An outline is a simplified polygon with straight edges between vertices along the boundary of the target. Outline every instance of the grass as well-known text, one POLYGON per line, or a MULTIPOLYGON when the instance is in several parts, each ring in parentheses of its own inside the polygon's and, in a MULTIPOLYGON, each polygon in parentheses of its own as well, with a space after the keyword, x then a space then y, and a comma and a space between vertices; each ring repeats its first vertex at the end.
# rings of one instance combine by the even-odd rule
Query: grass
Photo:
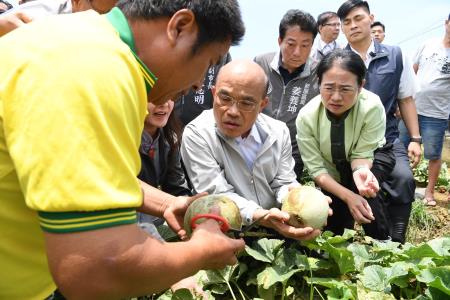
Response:
POLYGON ((412 207, 409 224, 406 236, 406 241, 411 243, 415 243, 420 242, 423 238, 431 235, 435 228, 435 226, 438 222, 427 210, 426 205, 419 199, 415 199, 417 200, 413 202, 412 207))

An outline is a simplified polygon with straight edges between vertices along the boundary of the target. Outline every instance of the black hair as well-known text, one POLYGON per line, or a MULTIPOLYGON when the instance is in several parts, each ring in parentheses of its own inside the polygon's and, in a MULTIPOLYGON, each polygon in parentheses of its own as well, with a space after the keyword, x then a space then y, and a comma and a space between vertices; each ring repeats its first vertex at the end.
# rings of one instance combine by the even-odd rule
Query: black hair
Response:
POLYGON ((359 55, 354 52, 350 50, 342 49, 336 49, 329 53, 322 59, 318 65, 317 69, 318 83, 321 84, 323 76, 323 74, 333 67, 334 63, 337 62, 341 68, 354 74, 357 78, 357 84, 361 87, 366 74, 366 67, 363 61, 359 55))
POLYGON ((317 19, 317 23, 318 27, 321 26, 322 26, 326 23, 332 18, 338 18, 338 15, 334 12, 330 11, 326 11, 318 15, 317 19))
POLYGON ((359 0, 348 0, 342 4, 339 8, 337 12, 337 14, 341 20, 345 19, 352 9, 356 8, 361 7, 366 10, 368 14, 370 14, 370 10, 369 5, 367 1, 359 0))
POLYGON ((376 26, 381 26, 383 28, 383 32, 385 32, 385 25, 382 23, 378 21, 376 21, 371 25, 371 29, 372 28, 376 26))
POLYGON ((305 32, 309 32, 313 34, 313 40, 317 34, 317 24, 313 16, 308 13, 301 10, 296 9, 292 9, 287 11, 280 22, 279 29, 279 38, 284 39, 287 29, 290 27, 298 25, 301 31, 305 32))
POLYGON ((169 116, 168 120, 166 124, 163 128, 164 135, 166 138, 171 150, 174 151, 178 150, 180 143, 182 135, 182 127, 181 122, 175 110, 173 110, 169 116))
POLYGON ((192 11, 195 17, 199 30, 197 40, 192 49, 193 54, 204 45, 216 42, 223 42, 231 39, 231 45, 238 45, 244 36, 245 30, 239 6, 237 0, 119 0, 117 5, 128 18, 138 20, 150 20, 162 17, 171 17, 178 11, 182 9, 188 9, 192 11))

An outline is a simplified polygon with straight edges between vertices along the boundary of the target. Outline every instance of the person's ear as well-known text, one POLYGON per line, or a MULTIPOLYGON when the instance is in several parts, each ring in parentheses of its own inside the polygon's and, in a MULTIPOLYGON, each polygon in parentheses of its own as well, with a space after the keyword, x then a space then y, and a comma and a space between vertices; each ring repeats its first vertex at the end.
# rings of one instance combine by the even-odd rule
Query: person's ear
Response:
POLYGON ((260 112, 267 106, 269 101, 268 96, 267 96, 261 100, 261 103, 259 111, 260 112))
POLYGON ((182 36, 189 35, 193 35, 196 40, 197 36, 198 29, 195 17, 192 11, 187 9, 181 9, 174 14, 170 19, 167 25, 167 33, 169 41, 172 45, 175 45, 178 39, 182 36))
POLYGON ((278 45, 281 45, 282 41, 281 37, 278 37, 278 45))
POLYGON ((371 25, 374 23, 375 17, 373 14, 370 14, 369 17, 371 21, 371 25))
POLYGON ((366 81, 367 80, 363 79, 362 84, 358 89, 358 94, 359 94, 366 83, 366 81))
POLYGON ((323 27, 323 25, 319 25, 318 28, 318 30, 319 34, 320 34, 323 27))

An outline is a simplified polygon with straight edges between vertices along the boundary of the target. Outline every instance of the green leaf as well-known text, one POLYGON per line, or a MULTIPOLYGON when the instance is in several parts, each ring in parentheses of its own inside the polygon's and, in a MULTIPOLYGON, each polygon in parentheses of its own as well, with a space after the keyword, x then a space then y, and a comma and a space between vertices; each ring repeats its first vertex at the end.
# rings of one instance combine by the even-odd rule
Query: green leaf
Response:
POLYGON ((269 289, 274 285, 279 282, 284 284, 288 281, 291 276, 300 271, 299 269, 290 270, 285 266, 279 266, 268 266, 265 270, 258 274, 257 279, 258 285, 263 287, 265 289, 269 289))
POLYGON ((427 243, 426 244, 422 244, 416 247, 411 247, 406 251, 402 253, 410 258, 413 259, 420 259, 425 257, 429 257, 438 258, 441 256, 427 243))
POLYGON ((345 229, 343 234, 342 235, 338 235, 331 237, 328 238, 327 241, 330 244, 340 244, 347 241, 351 239, 356 235, 356 231, 348 229, 345 229))
POLYGON ((421 272, 417 277, 418 281, 426 283, 429 287, 433 287, 450 296, 450 266, 441 266, 443 267, 438 267, 426 269, 421 272))
POLYGON ((333 287, 326 291, 327 297, 328 300, 353 300, 357 299, 356 292, 356 286, 333 286, 333 287))
POLYGON ((376 291, 382 292, 386 291, 390 291, 390 286, 388 278, 388 274, 386 274, 386 270, 382 267, 378 265, 373 265, 365 268, 362 273, 358 276, 360 279, 363 286, 371 290, 376 291))
POLYGON ((337 248, 332 245, 328 244, 327 243, 326 248, 326 249, 337 265, 341 274, 347 274, 347 273, 355 271, 356 269, 354 258, 352 252, 345 248, 337 248))
POLYGON ((425 291, 425 295, 428 297, 427 300, 431 299, 432 300, 448 300, 449 298, 448 294, 443 293, 443 292, 438 289, 431 287, 430 287, 425 291))
POLYGON ((357 285, 357 299, 370 300, 395 300, 395 297, 391 294, 387 294, 383 292, 379 291, 375 291, 369 290, 360 282, 358 282, 357 285))
POLYGON ((394 263, 388 268, 384 268, 385 272, 388 276, 388 279, 389 283, 394 284, 402 288, 405 288, 409 286, 409 282, 410 278, 408 275, 410 270, 414 270, 417 269, 416 265, 415 265, 411 263, 403 262, 399 261, 394 263))
POLYGON ((246 246, 245 249, 246 253, 251 256, 255 259, 261 261, 271 263, 275 260, 276 255, 278 251, 284 242, 283 240, 262 238, 255 243, 253 243, 252 247, 246 246))
POLYGON ((355 267, 358 271, 364 268, 365 263, 370 262, 378 262, 383 260, 384 255, 379 253, 374 252, 366 245, 365 245, 353 243, 347 247, 348 250, 352 252, 354 257, 355 267))
POLYGON ((311 285, 311 284, 323 286, 328 288, 339 287, 344 287, 348 286, 352 284, 351 282, 347 280, 342 280, 342 281, 335 279, 337 278, 323 277, 309 277, 305 276, 303 277, 306 282, 311 285))
POLYGON ((219 294, 225 294, 229 289, 230 281, 232 281, 234 271, 241 265, 237 264, 232 266, 228 266, 223 269, 215 270, 209 270, 205 271, 206 275, 206 280, 204 280, 204 286, 210 290, 214 293, 219 294))
POLYGON ((258 296, 265 300, 272 300, 276 299, 277 293, 277 291, 276 286, 272 286, 272 287, 268 289, 264 289, 262 285, 258 285, 258 296))
POLYGON ((179 289, 174 292, 171 299, 174 300, 195 300, 196 298, 191 292, 189 289, 183 288, 181 289, 179 289))
POLYGON ((279 251, 274 263, 275 263, 275 265, 286 267, 286 269, 290 269, 294 268, 297 264, 298 263, 305 269, 306 267, 305 262, 307 265, 307 260, 306 256, 302 255, 298 250, 290 248, 284 248, 279 251))
POLYGON ((231 281, 232 275, 236 269, 239 265, 240 264, 237 264, 232 266, 228 266, 222 269, 216 270, 207 270, 206 273, 208 279, 208 283, 210 284, 217 283, 226 283, 230 281, 231 281))
MULTIPOLYGON (((308 267, 306 267, 306 271, 307 270, 311 269, 313 271, 324 270, 328 270, 332 268, 334 266, 330 261, 322 259, 319 259, 311 257, 307 257, 307 266, 308 266, 309 264, 309 268, 308 267)), ((297 262, 297 266, 301 269, 300 264, 304 262, 302 260, 301 262, 297 262)))
POLYGON ((432 248, 434 252, 441 256, 445 257, 449 257, 450 255, 450 238, 448 237, 443 237, 441 238, 437 238, 427 242, 428 245, 432 248))

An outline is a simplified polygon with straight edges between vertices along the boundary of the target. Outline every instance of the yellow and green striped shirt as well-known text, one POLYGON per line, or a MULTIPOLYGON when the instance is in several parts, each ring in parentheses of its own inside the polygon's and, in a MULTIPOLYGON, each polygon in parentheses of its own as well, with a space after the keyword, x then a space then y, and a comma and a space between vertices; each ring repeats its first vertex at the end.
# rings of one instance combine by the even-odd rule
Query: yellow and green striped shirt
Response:
MULTIPOLYGON (((130 47, 121 40, 122 32, 105 17, 90 11, 71 15, 57 16, 31 23, 16 30, 0 39, 0 204, 0 299, 43 299, 55 289, 48 267, 42 230, 57 233, 64 233, 102 228, 137 222, 135 208, 142 204, 142 193, 136 177, 140 169, 138 149, 147 108, 147 93, 156 79, 135 56, 130 47)), ((115 11, 113 19, 125 20, 120 12, 115 11)))

